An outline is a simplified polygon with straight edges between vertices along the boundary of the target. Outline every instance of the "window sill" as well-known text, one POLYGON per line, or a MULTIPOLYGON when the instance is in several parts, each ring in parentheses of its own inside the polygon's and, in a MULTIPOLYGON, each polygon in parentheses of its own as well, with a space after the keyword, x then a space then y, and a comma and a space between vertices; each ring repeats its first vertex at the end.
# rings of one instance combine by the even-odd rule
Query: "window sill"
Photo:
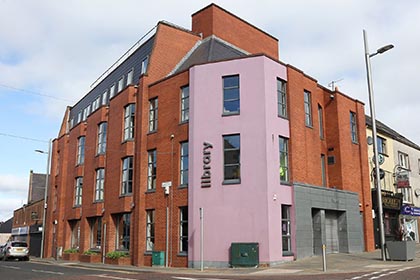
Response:
POLYGON ((124 144, 128 142, 134 142, 134 138, 127 138, 129 139, 125 139, 120 143, 123 144, 124 144))
POLYGON ((286 251, 282 253, 282 256, 286 257, 290 256, 294 256, 294 253, 292 252, 286 251))
POLYGON ((288 116, 277 115, 278 117, 286 120, 289 120, 288 116))
POLYGON ((156 193, 156 189, 150 189, 146 191, 145 194, 147 194, 156 193))
POLYGON ((239 179, 236 179, 232 180, 224 180, 222 183, 222 185, 234 185, 241 184, 241 180, 239 179))
POLYGON ((146 256, 152 256, 153 252, 154 251, 145 251, 144 254, 146 256))
POLYGON ((311 125, 305 124, 306 127, 312 129, 313 129, 313 125, 311 125))
POLYGON ((156 130, 150 131, 148 131, 147 135, 150 135, 158 133, 157 132, 157 128, 156 130))
POLYGON ((179 184, 178 189, 187 189, 188 188, 188 184, 182 184, 184 185, 180 185, 179 184))
POLYGON ((359 142, 355 141, 352 140, 352 144, 359 145, 359 142))
POLYGON ((133 195, 132 193, 127 193, 125 194, 120 194, 119 198, 120 196, 120 198, 125 197, 129 197, 133 195))
POLYGON ((188 124, 189 122, 189 120, 184 120, 186 121, 182 121, 178 124, 181 125, 188 124))
POLYGON ((104 203, 104 200, 96 200, 92 202, 95 204, 104 203))
POLYGON ((280 184, 283 185, 292 186, 292 183, 289 181, 280 181, 280 184))
POLYGON ((179 257, 188 257, 188 253, 186 252, 180 252, 176 255, 179 257))
POLYGON ((240 111, 235 111, 237 112, 224 112, 222 113, 222 117, 235 116, 240 115, 240 111))

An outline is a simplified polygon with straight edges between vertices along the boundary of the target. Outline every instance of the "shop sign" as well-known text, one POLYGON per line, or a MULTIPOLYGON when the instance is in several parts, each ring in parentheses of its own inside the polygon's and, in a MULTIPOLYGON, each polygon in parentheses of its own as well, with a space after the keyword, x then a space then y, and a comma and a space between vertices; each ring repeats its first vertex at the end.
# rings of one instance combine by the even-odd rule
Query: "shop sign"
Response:
POLYGON ((397 188, 408 188, 410 187, 409 176, 409 172, 405 170, 401 170, 396 174, 396 178, 397 188))
POLYGON ((211 150, 213 147, 211 143, 207 142, 203 142, 203 172, 201 178, 201 187, 203 188, 207 188, 211 187, 211 150))
POLYGON ((27 235, 29 231, 29 227, 27 225, 26 227, 22 227, 12 228, 12 235, 27 235))
POLYGON ((400 209, 401 205, 401 199, 396 197, 388 196, 386 196, 382 195, 382 200, 383 208, 394 209, 400 209))
POLYGON ((420 208, 416 207, 414 207, 407 205, 403 205, 401 208, 401 214, 404 215, 416 216, 420 216, 420 208))

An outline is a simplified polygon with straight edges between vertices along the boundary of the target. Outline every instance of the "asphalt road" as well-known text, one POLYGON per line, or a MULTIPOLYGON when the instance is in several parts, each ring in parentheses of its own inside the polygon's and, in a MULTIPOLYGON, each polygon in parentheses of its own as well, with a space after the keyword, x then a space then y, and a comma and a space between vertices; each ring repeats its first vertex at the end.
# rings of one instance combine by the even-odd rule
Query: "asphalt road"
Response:
POLYGON ((240 280, 280 280, 322 280, 326 279, 335 280, 374 280, 378 279, 383 280, 408 280, 420 279, 420 267, 411 266, 400 268, 380 269, 370 272, 334 273, 321 273, 313 275, 285 274, 280 273, 274 269, 270 269, 255 273, 247 273, 244 271, 239 275, 227 275, 223 274, 217 275, 210 275, 206 273, 197 273, 185 275, 181 275, 167 271, 164 273, 155 272, 133 271, 105 270, 102 268, 89 268, 77 266, 71 266, 60 264, 48 264, 32 262, 12 261, 2 261, 0 264, 0 280, 19 280, 42 279, 87 280, 101 280, 105 279, 118 280, 231 280, 235 279, 240 280))

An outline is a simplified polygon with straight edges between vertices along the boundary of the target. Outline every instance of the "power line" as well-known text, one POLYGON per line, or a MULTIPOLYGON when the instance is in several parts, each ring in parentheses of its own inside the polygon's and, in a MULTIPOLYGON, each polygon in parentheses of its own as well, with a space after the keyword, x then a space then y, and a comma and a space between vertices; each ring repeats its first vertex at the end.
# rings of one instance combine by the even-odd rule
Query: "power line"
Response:
POLYGON ((32 141, 45 143, 49 143, 49 141, 43 140, 32 138, 21 136, 9 134, 3 133, 0 132, 0 136, 3 136, 8 137, 21 139, 26 140, 32 141))
POLYGON ((41 93, 25 89, 18 88, 11 86, 3 84, 0 84, 0 88, 1 87, 9 89, 23 93, 40 96, 47 97, 53 99, 59 100, 62 101, 71 102, 73 103, 77 101, 73 100, 58 97, 41 93))

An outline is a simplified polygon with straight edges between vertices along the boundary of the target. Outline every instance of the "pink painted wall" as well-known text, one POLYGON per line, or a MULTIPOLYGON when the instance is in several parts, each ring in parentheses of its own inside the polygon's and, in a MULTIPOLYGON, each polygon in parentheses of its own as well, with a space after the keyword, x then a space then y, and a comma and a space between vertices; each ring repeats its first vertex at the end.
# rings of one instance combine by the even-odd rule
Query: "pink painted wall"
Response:
POLYGON ((292 189, 288 186, 281 186, 279 178, 279 164, 278 135, 289 137, 289 126, 288 121, 277 116, 277 98, 276 81, 277 77, 287 80, 286 67, 264 56, 259 56, 197 66, 190 69, 190 102, 189 141, 190 145, 189 184, 189 263, 197 263, 200 259, 200 226, 199 207, 204 208, 204 259, 207 264, 219 266, 227 265, 229 261, 229 249, 232 242, 259 242, 260 262, 271 263, 284 260, 282 253, 281 224, 281 204, 292 205, 292 189), (241 152, 241 184, 223 185, 223 140, 222 135, 240 133, 241 152), (222 116, 223 106, 223 89, 222 76, 240 74, 240 115, 222 116), (211 188, 201 188, 201 177, 203 173, 203 142, 209 142, 213 144, 211 152, 211 188))

